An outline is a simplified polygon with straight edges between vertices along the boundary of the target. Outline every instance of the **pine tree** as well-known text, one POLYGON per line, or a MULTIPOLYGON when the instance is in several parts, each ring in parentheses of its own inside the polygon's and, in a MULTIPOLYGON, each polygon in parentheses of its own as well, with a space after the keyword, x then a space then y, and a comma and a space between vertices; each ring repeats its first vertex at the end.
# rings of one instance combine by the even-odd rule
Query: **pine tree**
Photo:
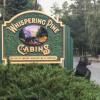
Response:
POLYGON ((20 12, 28 10, 33 9, 33 5, 35 4, 31 4, 33 3, 27 0, 9 0, 7 1, 6 2, 5 12, 5 16, 6 18, 4 19, 9 19, 10 18, 18 13, 20 13, 20 12))

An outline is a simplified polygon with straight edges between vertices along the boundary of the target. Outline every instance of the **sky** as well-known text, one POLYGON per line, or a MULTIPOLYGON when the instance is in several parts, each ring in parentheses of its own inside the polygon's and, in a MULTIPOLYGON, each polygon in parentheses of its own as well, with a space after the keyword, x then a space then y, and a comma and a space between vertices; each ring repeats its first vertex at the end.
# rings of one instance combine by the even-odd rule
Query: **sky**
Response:
POLYGON ((42 5, 43 11, 47 14, 51 15, 51 8, 55 2, 56 2, 59 7, 61 7, 62 4, 66 1, 68 1, 69 4, 71 4, 71 0, 38 0, 39 4, 42 5))
MULTIPOLYGON (((61 7, 64 2, 67 1, 68 1, 69 4, 71 4, 71 0, 37 0, 38 2, 42 7, 44 12, 49 15, 53 15, 51 13, 51 8, 55 2, 56 2, 59 7, 61 7)), ((1 12, 0 15, 1 17, 1 12)))

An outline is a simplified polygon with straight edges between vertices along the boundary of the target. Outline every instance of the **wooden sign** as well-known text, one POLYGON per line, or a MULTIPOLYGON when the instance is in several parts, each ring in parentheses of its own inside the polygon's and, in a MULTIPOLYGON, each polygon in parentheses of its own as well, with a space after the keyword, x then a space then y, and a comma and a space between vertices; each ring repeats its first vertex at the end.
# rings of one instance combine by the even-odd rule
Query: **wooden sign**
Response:
POLYGON ((62 62, 64 59, 64 29, 64 25, 62 25, 62 23, 43 13, 38 11, 27 11, 20 13, 15 16, 8 21, 5 21, 3 25, 2 26, 2 63, 6 64, 7 62, 7 58, 9 58, 10 63, 14 64, 29 63, 62 63, 62 62))

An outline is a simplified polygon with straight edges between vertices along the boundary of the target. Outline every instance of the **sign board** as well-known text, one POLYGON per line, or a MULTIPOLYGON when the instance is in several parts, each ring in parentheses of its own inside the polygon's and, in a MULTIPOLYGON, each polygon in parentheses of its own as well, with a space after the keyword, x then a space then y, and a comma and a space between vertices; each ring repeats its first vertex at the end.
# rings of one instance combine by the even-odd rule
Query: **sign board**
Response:
POLYGON ((5 65, 7 62, 7 57, 9 57, 9 59, 10 63, 14 64, 29 63, 62 63, 62 62, 64 59, 64 30, 64 25, 60 22, 41 12, 37 11, 27 11, 20 13, 15 16, 8 21, 5 21, 3 25, 2 26, 2 61, 5 65))

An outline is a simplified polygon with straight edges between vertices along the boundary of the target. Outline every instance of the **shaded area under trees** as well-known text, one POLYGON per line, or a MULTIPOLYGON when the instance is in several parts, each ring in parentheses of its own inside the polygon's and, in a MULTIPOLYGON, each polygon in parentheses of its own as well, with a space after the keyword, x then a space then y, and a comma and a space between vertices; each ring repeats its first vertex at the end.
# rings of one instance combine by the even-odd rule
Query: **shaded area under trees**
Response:
POLYGON ((52 12, 55 16, 59 16, 61 20, 62 20, 64 24, 69 25, 69 26, 71 29, 71 33, 74 40, 74 50, 78 50, 78 53, 81 55, 89 54, 94 55, 100 54, 100 32, 99 34, 100 30, 100 0, 71 0, 74 2, 70 5, 69 6, 67 1, 63 3, 62 8, 59 8, 56 3, 54 4, 52 8, 53 12, 52 12))

